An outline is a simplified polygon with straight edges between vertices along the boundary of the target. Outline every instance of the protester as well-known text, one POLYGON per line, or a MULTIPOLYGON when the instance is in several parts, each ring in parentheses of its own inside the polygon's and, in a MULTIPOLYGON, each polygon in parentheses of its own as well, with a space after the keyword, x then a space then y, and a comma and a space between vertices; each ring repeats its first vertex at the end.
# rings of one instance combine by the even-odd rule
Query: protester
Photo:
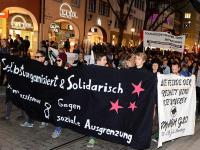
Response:
POLYGON ((73 64, 79 67, 82 66, 87 65, 87 61, 85 60, 84 59, 84 53, 80 52, 78 55, 78 60, 75 60, 73 64))
POLYGON ((198 121, 200 119, 199 115, 200 117, 200 61, 197 66, 198 68, 196 79, 196 89, 197 103, 197 113, 196 113, 198 117, 198 121))
POLYGON ((13 40, 11 35, 9 33, 8 40, 7 38, 8 44, 10 49, 13 49, 13 40))
POLYGON ((185 64, 183 64, 181 69, 180 74, 182 76, 187 77, 191 76, 191 74, 188 69, 188 66, 185 64))
POLYGON ((179 74, 180 70, 180 64, 178 62, 174 62, 172 65, 172 74, 176 75, 180 75, 180 72, 179 74))
POLYGON ((14 55, 18 55, 18 52, 19 42, 18 42, 20 38, 20 35, 18 34, 16 34, 15 39, 13 43, 13 48, 12 52, 14 55))
POLYGON ((152 68, 151 68, 153 73, 155 74, 160 73, 160 67, 158 61, 157 62, 156 60, 152 62, 152 68))
POLYGON ((66 50, 66 52, 70 52, 70 43, 69 39, 66 39, 65 44, 64 42, 64 47, 66 50))
POLYGON ((170 74, 170 67, 168 66, 168 62, 167 58, 164 58, 163 61, 163 65, 161 67, 161 73, 166 74, 170 74))
MULTIPOLYGON (((2 39, 0 42, 0 46, 1 44, 0 49, 0 55, 3 54, 9 54, 10 50, 9 51, 8 43, 6 39, 2 39)), ((0 85, 1 85, 5 84, 2 82, 4 81, 6 77, 5 76, 5 70, 4 72, 3 67, 4 66, 0 65, 1 72, 0 77, 0 85)))
POLYGON ((17 47, 18 55, 19 56, 21 56, 22 58, 24 51, 25 46, 23 40, 23 39, 24 38, 20 37, 17 39, 18 43, 17 47))
POLYGON ((136 68, 138 69, 142 69, 147 58, 147 55, 145 53, 139 52, 135 54, 135 58, 136 68))
POLYGON ((75 43, 73 53, 75 53, 79 54, 80 53, 80 49, 77 43, 76 45, 75 43))
MULTIPOLYGON (((60 67, 64 69, 68 69, 72 67, 71 65, 67 63, 67 56, 65 52, 60 52, 58 55, 57 59, 56 57, 56 66, 60 67)), ((62 128, 60 127, 55 127, 55 128, 51 136, 53 139, 54 139, 60 136, 62 132, 62 128)))
MULTIPOLYGON (((45 65, 45 52, 43 51, 37 51, 35 56, 35 60, 45 65)), ((20 125, 20 126, 25 127, 27 127, 32 128, 34 125, 34 121, 31 117, 27 116, 27 118, 25 122, 21 124, 20 125)), ((39 128, 43 128, 47 126, 48 124, 49 123, 42 122, 40 126, 39 127, 39 128)))
POLYGON ((126 53, 122 55, 120 60, 119 63, 120 61, 119 68, 128 68, 135 67, 135 55, 134 54, 126 53))
POLYGON ((23 56, 28 56, 28 51, 30 46, 30 42, 28 38, 30 37, 26 36, 25 37, 25 38, 23 42, 24 44, 23 56))
MULTIPOLYGON (((97 53, 96 52, 95 58, 95 62, 97 66, 102 66, 106 67, 107 62, 107 58, 105 53, 99 53, 101 52, 97 53)), ((90 137, 88 143, 87 142, 87 147, 90 148, 94 147, 94 146, 96 143, 96 139, 94 137, 90 137)))

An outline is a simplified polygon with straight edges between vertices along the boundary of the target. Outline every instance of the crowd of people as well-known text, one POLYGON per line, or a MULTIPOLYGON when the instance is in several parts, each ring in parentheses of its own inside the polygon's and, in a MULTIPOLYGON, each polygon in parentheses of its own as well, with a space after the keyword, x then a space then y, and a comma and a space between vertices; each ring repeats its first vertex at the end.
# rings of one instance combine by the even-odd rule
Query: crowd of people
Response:
MULTIPOLYGON (((196 53, 189 53, 185 54, 177 52, 167 51, 163 52, 158 49, 153 49, 147 48, 145 53, 137 49, 124 47, 119 49, 109 44, 107 45, 96 44, 91 48, 95 55, 95 64, 101 66, 110 67, 118 69, 126 68, 145 69, 155 74, 159 73, 162 74, 175 74, 181 76, 187 77, 192 75, 196 75, 196 83, 197 99, 199 102, 200 98, 200 55, 196 53)), ((55 65, 64 69, 66 69, 77 66, 83 66, 88 64, 86 60, 84 60, 84 51, 80 49, 76 46, 74 52, 78 54, 78 59, 73 62, 73 64, 69 64, 68 62, 66 53, 69 49, 69 44, 70 43, 66 42, 63 48, 58 49, 58 54, 53 64, 50 60, 48 53, 50 47, 56 48, 55 42, 43 41, 42 40, 40 50, 37 51, 34 58, 35 60, 40 62, 45 65, 55 65)), ((27 37, 23 40, 18 34, 14 42, 9 35, 9 39, 2 39, 0 46, 0 53, 9 53, 14 55, 23 56, 28 56, 28 51, 30 44, 27 37)), ((12 102, 7 97, 6 102, 6 112, 2 119, 9 120, 10 118, 12 107, 12 102)), ((24 122, 20 125, 24 127, 34 127, 34 119, 27 117, 24 122)), ((62 127, 56 127, 52 134, 52 138, 58 138, 62 132, 62 127)), ((2 69, 1 71, 1 79, 0 84, 6 85, 6 76, 2 69)), ((93 138, 90 138, 87 147, 93 147, 97 141, 93 138)), ((40 128, 48 127, 48 124, 42 121, 40 128)), ((198 103, 197 108, 197 114, 199 117, 200 111, 200 103, 198 103)), ((22 114, 20 117, 24 119, 25 114, 22 110, 22 114)))

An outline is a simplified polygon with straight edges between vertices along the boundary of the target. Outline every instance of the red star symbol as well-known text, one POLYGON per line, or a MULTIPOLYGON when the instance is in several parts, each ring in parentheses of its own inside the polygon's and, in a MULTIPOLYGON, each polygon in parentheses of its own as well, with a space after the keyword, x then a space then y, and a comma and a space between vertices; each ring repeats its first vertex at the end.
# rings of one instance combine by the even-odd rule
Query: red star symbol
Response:
POLYGON ((119 101, 118 99, 114 104, 111 100, 110 102, 112 106, 110 109, 110 111, 115 110, 118 114, 118 109, 123 108, 123 107, 118 104, 118 100, 119 101))
POLYGON ((137 93, 139 98, 140 91, 141 92, 145 90, 141 87, 142 81, 137 85, 136 85, 132 83, 133 88, 134 86, 134 92, 133 90, 132 94, 137 93))
POLYGON ((130 106, 127 108, 130 108, 132 111, 133 112, 137 107, 134 101, 133 103, 131 102, 130 101, 130 106))

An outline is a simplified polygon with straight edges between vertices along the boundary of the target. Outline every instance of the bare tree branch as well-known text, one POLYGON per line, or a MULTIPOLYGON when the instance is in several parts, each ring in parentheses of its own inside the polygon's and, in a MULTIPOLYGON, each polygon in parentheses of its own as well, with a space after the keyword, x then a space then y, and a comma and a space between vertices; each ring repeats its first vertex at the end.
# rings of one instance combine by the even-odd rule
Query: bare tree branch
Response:
POLYGON ((169 8, 178 3, 180 3, 180 0, 178 0, 174 1, 173 3, 171 3, 164 9, 160 12, 153 23, 149 28, 150 31, 155 25, 163 13, 169 9, 169 8))
POLYGON ((129 9, 127 14, 124 20, 126 22, 128 17, 130 14, 131 10, 134 0, 132 0, 130 6, 129 4, 129 9))
POLYGON ((107 0, 108 3, 113 13, 114 13, 118 20, 120 19, 118 14, 116 12, 112 6, 110 2, 110 0, 107 0))
POLYGON ((167 18, 173 14, 181 9, 182 9, 188 5, 189 3, 188 1, 186 4, 181 7, 177 9, 176 9, 167 15, 164 19, 164 20, 160 22, 160 23, 156 25, 157 26, 153 28, 153 31, 157 30, 159 26, 163 24, 167 19, 167 18))
POLYGON ((150 7, 150 1, 148 0, 144 1, 146 2, 146 7, 145 11, 146 9, 145 14, 145 18, 143 26, 143 29, 146 30, 147 24, 149 19, 152 14, 152 13, 153 12, 149 11, 150 7))

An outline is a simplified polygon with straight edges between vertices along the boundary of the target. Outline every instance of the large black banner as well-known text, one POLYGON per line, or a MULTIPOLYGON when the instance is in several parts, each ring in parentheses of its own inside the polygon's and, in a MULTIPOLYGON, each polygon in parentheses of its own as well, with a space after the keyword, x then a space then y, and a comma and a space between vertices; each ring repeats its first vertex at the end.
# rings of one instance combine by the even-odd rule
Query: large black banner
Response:
POLYGON ((3 69, 7 72, 8 83, 8 87, 7 93, 15 104, 22 109, 26 111, 27 114, 35 120, 49 122, 57 126, 68 128, 86 135, 95 136, 100 138, 106 140, 130 146, 139 149, 147 148, 150 146, 152 125, 153 106, 155 101, 156 77, 151 73, 143 69, 122 69, 120 70, 92 65, 79 68, 77 67, 66 70, 53 66, 44 66, 38 62, 31 60, 26 60, 21 58, 17 58, 13 56, 2 56, 1 61, 3 65, 3 69))

